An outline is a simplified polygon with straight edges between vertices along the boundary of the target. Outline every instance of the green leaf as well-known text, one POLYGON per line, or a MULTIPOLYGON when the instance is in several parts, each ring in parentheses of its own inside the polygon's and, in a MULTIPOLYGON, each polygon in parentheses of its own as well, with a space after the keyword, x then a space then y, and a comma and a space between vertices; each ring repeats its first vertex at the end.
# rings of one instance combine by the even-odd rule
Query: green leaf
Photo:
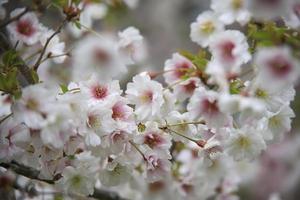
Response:
POLYGON ((81 29, 82 28, 80 22, 78 21, 74 21, 74 25, 79 29, 81 29))
POLYGON ((58 7, 63 7, 68 5, 68 0, 52 0, 52 4, 58 7))
POLYGON ((63 94, 66 94, 64 93, 68 92, 68 87, 66 85, 62 84, 60 84, 60 87, 63 94))
POLYGON ((39 81, 39 77, 36 71, 32 69, 31 70, 31 75, 35 83, 38 83, 39 81))
POLYGON ((17 60, 17 58, 18 56, 16 51, 14 50, 8 50, 10 51, 6 51, 3 55, 2 58, 2 62, 5 66, 9 66, 14 64, 17 60))
POLYGON ((16 98, 19 98, 21 95, 21 89, 17 78, 18 72, 17 68, 11 68, 9 71, 3 72, 0 73, 0 91, 2 91, 6 93, 8 93, 12 95, 16 98))
POLYGON ((138 125, 138 131, 140 132, 144 132, 146 128, 146 126, 144 124, 140 123, 138 125))
POLYGON ((204 71, 207 65, 208 61, 207 56, 208 58, 208 52, 202 49, 197 53, 199 54, 195 55, 188 51, 184 50, 179 50, 179 53, 183 56, 190 60, 200 71, 204 71))

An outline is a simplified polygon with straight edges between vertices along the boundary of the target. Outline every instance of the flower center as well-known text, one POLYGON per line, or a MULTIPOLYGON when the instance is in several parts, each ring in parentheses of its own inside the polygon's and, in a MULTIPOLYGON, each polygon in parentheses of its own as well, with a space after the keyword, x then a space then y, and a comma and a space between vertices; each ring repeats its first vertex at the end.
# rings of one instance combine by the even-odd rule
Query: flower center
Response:
POLYGON ((105 50, 100 48, 96 48, 95 50, 94 48, 94 56, 95 60, 101 64, 105 65, 106 64, 110 62, 111 58, 110 54, 105 50))
POLYGON ((201 105, 203 109, 203 112, 208 114, 211 115, 215 114, 219 112, 219 108, 218 107, 217 102, 216 100, 212 101, 207 100, 209 99, 205 99, 202 101, 202 105, 201 105))
POLYGON ((39 104, 35 99, 33 99, 31 98, 27 100, 26 104, 26 108, 30 110, 38 110, 39 104))
POLYGON ((196 81, 195 80, 191 80, 189 83, 183 86, 185 91, 190 94, 192 94, 196 88, 196 81))
POLYGON ((262 99, 266 99, 268 97, 268 93, 264 90, 258 88, 255 92, 255 96, 262 99))
POLYGON ((190 67, 189 63, 185 62, 184 62, 182 63, 181 63, 177 65, 176 64, 175 75, 177 78, 181 78, 187 74, 188 70, 190 67))
POLYGON ((142 102, 145 103, 151 103, 153 99, 153 92, 151 91, 148 91, 144 92, 140 97, 142 102))
POLYGON ((207 34, 207 35, 212 33, 213 31, 214 33, 215 27, 212 21, 207 21, 203 23, 202 23, 200 27, 200 32, 203 33, 207 34))
POLYGON ((230 61, 229 62, 233 61, 235 57, 234 58, 233 51, 235 47, 235 44, 231 41, 226 41, 220 44, 221 54, 222 58, 226 61, 230 61))
POLYGON ((82 179, 80 175, 76 175, 71 178, 71 183, 73 184, 70 184, 76 188, 82 187, 81 186, 82 179))
POLYGON ((249 148, 251 146, 251 142, 250 139, 244 136, 240 136, 237 141, 237 143, 240 148, 245 149, 249 148))
POLYGON ((113 106, 112 110, 113 114, 112 112, 112 118, 116 120, 117 119, 124 119, 125 117, 125 115, 123 107, 121 103, 117 103, 113 106))
POLYGON ((104 99, 108 94, 108 90, 106 86, 97 85, 93 87, 92 90, 92 94, 94 98, 99 99, 104 99))
POLYGON ((145 135, 144 142, 146 144, 150 147, 153 148, 163 143, 163 140, 161 136, 156 133, 152 133, 145 135))
POLYGON ((277 127, 281 125, 281 121, 279 117, 275 115, 276 116, 271 117, 269 120, 269 122, 270 126, 275 127, 277 127))
POLYGON ((290 62, 284 57, 280 55, 278 55, 267 62, 267 65, 271 70, 274 75, 278 77, 283 77, 287 76, 290 72, 292 68, 292 66, 290 62))
POLYGON ((19 20, 17 23, 17 30, 19 33, 28 37, 32 36, 36 31, 36 30, 32 25, 32 23, 28 20, 19 20))

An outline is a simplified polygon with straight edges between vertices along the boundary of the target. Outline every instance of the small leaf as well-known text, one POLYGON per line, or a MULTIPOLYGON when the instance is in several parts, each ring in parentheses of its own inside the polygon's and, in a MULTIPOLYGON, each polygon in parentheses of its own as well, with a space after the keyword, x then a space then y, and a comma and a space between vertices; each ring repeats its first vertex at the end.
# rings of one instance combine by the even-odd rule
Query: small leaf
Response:
POLYGON ((38 83, 39 81, 39 77, 36 71, 32 69, 31 72, 32 77, 35 83, 38 83))
POLYGON ((74 25, 79 29, 83 28, 82 27, 79 21, 74 21, 74 25))
POLYGON ((144 124, 140 123, 138 125, 138 131, 140 132, 144 132, 146 128, 146 126, 144 124))
POLYGON ((66 94, 64 93, 68 92, 68 87, 66 85, 62 84, 60 84, 60 88, 61 88, 63 94, 66 94))

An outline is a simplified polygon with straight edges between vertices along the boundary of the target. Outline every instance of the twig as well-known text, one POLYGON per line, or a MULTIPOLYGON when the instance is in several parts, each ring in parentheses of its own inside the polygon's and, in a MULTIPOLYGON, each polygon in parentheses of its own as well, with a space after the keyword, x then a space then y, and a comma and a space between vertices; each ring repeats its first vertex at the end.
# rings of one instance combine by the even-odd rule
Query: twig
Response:
POLYGON ((22 175, 31 179, 32 179, 44 182, 51 184, 54 184, 54 180, 48 180, 39 178, 40 171, 39 173, 39 171, 32 168, 18 163, 14 161, 10 162, 12 163, 0 163, 0 166, 6 168, 6 169, 10 169, 16 173, 20 175, 22 175))
POLYGON ((6 116, 1 119, 0 120, 0 125, 2 123, 7 119, 12 116, 12 113, 10 113, 10 114, 6 116))
POLYGON ((26 7, 25 10, 16 16, 9 19, 5 22, 0 25, 0 29, 4 28, 6 26, 12 22, 18 20, 19 19, 29 11, 28 7, 27 9, 26 7))
POLYGON ((193 124, 195 125, 200 124, 205 124, 205 121, 201 120, 203 121, 186 122, 184 122, 173 124, 168 124, 169 127, 176 126, 188 125, 193 124))
POLYGON ((41 63, 44 63, 46 60, 60 57, 66 56, 70 56, 70 53, 68 52, 65 53, 56 55, 52 55, 48 56, 41 61, 41 63))
MULTIPOLYGON (((6 168, 6 169, 10 169, 16 173, 20 175, 24 176, 30 179, 41 181, 50 184, 54 184, 55 182, 54 180, 50 180, 38 178, 40 173, 39 171, 35 169, 18 163, 14 161, 13 161, 9 163, 0 163, 0 166, 6 168)), ((120 197, 117 193, 110 191, 95 188, 93 194, 88 196, 90 197, 101 200, 127 200, 127 199, 120 197)))
POLYGON ((147 160, 146 156, 144 154, 133 141, 130 140, 129 142, 141 155, 145 161, 147 160))
POLYGON ((68 18, 65 18, 62 22, 58 27, 54 33, 47 39, 45 44, 38 59, 34 65, 33 68, 36 72, 41 63, 44 55, 48 46, 50 42, 53 38, 53 37, 59 33, 60 33, 60 32, 64 25, 68 22, 68 18))
POLYGON ((91 28, 88 27, 83 24, 82 24, 79 22, 78 22, 80 26, 87 30, 87 31, 92 33, 96 36, 102 39, 103 39, 103 36, 91 28))

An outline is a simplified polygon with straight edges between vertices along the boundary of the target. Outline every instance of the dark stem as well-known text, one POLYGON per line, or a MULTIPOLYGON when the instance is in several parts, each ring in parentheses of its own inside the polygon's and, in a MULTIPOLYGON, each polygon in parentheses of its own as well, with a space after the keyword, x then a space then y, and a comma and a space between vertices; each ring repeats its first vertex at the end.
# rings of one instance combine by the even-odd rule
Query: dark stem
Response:
POLYGON ((68 18, 67 18, 62 21, 62 22, 55 31, 47 40, 42 50, 38 59, 34 65, 33 68, 36 72, 38 68, 42 62, 43 57, 50 42, 54 37, 56 35, 60 32, 64 25, 68 22, 68 18))
MULTIPOLYGON (((0 167, 1 167, 12 170, 13 171, 17 174, 24 176, 30 179, 35 180, 41 181, 49 184, 53 184, 56 182, 53 180, 42 179, 39 177, 40 173, 39 171, 35 169, 18 163, 14 161, 13 161, 9 163, 0 163, 0 167)), ((109 191, 102 189, 96 189, 95 187, 93 194, 88 196, 90 197, 101 200, 127 200, 127 199, 120 197, 117 193, 110 191, 109 191)))

